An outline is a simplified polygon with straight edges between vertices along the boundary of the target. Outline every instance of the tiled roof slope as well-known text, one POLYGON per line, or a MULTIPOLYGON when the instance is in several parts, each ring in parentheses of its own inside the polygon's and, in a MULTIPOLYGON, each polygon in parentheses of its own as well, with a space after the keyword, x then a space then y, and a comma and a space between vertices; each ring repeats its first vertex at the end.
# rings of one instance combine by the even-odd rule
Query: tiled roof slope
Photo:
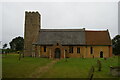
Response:
POLYGON ((41 29, 38 37, 38 40, 36 44, 45 45, 52 45, 58 43, 60 43, 62 45, 84 45, 85 43, 85 33, 84 29, 41 29))
POLYGON ((86 44, 89 45, 111 45, 111 41, 110 36, 108 30, 104 31, 86 31, 88 30, 85 31, 86 35, 86 44))

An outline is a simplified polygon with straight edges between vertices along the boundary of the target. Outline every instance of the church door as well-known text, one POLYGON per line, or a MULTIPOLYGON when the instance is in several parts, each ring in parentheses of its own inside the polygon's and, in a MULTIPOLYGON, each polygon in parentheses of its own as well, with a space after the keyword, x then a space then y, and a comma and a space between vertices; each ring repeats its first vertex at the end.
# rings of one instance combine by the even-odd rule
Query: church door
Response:
POLYGON ((55 51, 55 58, 60 58, 60 56, 61 52, 59 48, 56 48, 55 51))
POLYGON ((103 58, 103 51, 101 51, 100 54, 100 58, 103 58))

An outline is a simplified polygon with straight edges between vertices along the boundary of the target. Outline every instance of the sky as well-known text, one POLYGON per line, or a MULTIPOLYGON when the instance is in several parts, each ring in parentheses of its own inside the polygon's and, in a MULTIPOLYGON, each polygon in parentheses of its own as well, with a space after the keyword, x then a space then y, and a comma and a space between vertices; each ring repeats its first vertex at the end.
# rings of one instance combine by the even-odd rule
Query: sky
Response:
POLYGON ((118 34, 120 34, 120 2, 119 0, 118 7, 118 34))
POLYGON ((79 29, 83 28, 97 30, 109 30, 112 39, 115 35, 119 34, 118 33, 118 3, 116 2, 3 2, 1 3, 0 4, 0 12, 3 12, 1 13, 0 14, 0 22, 2 22, 0 29, 2 33, 0 33, 0 41, 2 41, 3 45, 5 43, 9 44, 10 41, 14 38, 19 36, 24 37, 24 25, 25 15, 25 11, 38 11, 41 15, 41 17, 42 29, 79 29))

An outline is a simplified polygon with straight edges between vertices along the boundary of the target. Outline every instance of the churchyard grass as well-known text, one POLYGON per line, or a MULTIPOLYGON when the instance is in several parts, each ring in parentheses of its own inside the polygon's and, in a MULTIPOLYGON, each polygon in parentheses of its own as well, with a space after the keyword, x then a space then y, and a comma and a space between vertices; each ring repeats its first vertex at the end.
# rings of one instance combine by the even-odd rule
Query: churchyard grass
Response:
MULTIPOLYGON (((118 66, 118 56, 114 56, 116 57, 107 58, 107 60, 105 60, 102 58, 83 58, 85 59, 81 58, 68 58, 67 62, 65 59, 61 59, 56 62, 56 63, 52 65, 52 67, 42 74, 37 74, 38 76, 40 75, 40 78, 88 78, 88 74, 91 67, 92 66, 94 66, 95 69, 93 78, 115 78, 109 74, 110 72, 110 68, 108 67, 113 66, 118 66), (102 65, 101 71, 98 71, 97 64, 97 60, 99 60, 101 61, 101 65, 102 65)), ((44 66, 45 66, 53 61, 53 59, 43 58, 36 58, 28 57, 22 58, 19 62, 18 58, 18 54, 7 54, 7 56, 5 57, 3 57, 2 62, 2 68, 3 66, 2 71, 3 69, 2 74, 3 78, 29 78, 28 76, 32 73, 38 68, 44 66)))
POLYGON ((8 55, 4 55, 4 57, 2 59, 2 77, 5 78, 28 78, 28 75, 32 73, 36 68, 41 67, 45 65, 50 62, 51 62, 51 60, 44 58, 35 58, 29 57, 21 58, 20 62, 19 59, 19 55, 17 54, 6 54, 8 55))
POLYGON ((93 78, 115 78, 109 74, 110 72, 110 68, 108 67, 113 66, 118 66, 118 57, 113 57, 115 58, 109 58, 106 60, 102 59, 104 58, 93 58, 95 59, 91 58, 84 58, 86 59, 78 58, 69 58, 67 62, 65 62, 65 59, 63 59, 57 62, 52 68, 53 69, 51 69, 43 75, 44 78, 48 77, 46 78, 58 78, 56 77, 65 78, 88 78, 89 68, 90 70, 91 66, 94 66, 95 68, 95 70, 93 78), (97 60, 99 59, 101 62, 102 66, 101 71, 98 71, 97 64, 97 60))

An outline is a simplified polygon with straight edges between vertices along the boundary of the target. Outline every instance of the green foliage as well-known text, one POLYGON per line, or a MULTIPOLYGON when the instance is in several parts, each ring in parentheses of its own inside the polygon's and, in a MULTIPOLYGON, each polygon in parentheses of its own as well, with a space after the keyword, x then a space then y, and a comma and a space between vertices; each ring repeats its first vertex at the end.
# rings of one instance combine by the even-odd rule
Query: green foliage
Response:
POLYGON ((3 49, 7 47, 7 46, 6 42, 3 46, 3 49))
POLYGON ((5 49, 2 49, 2 53, 9 53, 14 52, 16 51, 9 48, 5 49))
POLYGON ((120 54, 120 35, 115 36, 112 40, 113 48, 113 54, 118 55, 120 54))
POLYGON ((17 37, 13 39, 12 40, 9 44, 10 44, 10 48, 13 50, 18 51, 20 51, 24 49, 24 41, 23 37, 19 37, 21 36, 17 37))

